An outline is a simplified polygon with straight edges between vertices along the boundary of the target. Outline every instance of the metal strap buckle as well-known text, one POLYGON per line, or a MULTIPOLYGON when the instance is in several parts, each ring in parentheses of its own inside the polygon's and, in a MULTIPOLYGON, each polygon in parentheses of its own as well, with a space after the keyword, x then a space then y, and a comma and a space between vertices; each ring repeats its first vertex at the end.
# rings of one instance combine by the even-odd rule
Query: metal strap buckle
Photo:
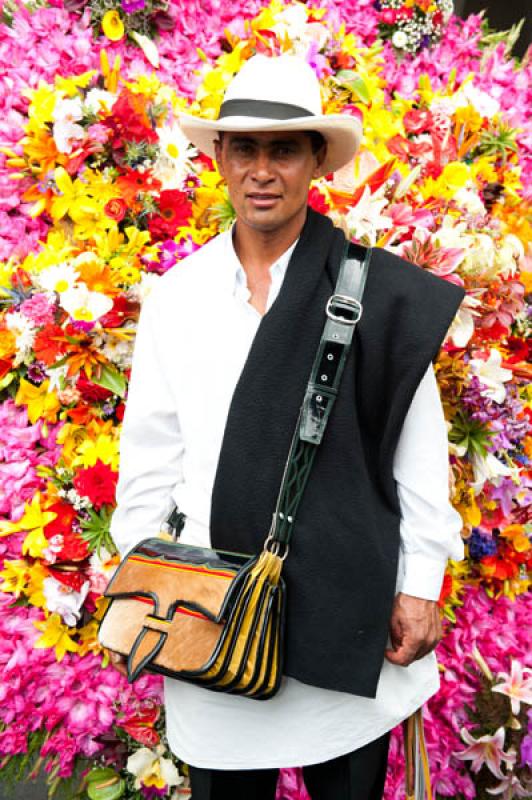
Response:
POLYGON ((328 299, 326 307, 326 315, 332 320, 339 323, 352 326, 356 325, 361 318, 363 309, 362 304, 356 299, 352 297, 335 293, 328 299), (354 312, 354 316, 352 320, 338 315, 333 307, 335 305, 346 307, 354 312))

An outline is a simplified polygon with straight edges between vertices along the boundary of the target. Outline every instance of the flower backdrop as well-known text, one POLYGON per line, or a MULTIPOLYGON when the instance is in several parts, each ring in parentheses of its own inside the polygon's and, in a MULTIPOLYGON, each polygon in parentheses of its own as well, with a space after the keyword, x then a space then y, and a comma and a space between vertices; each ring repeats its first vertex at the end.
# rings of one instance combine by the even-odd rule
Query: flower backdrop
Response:
MULTIPOLYGON (((130 687, 98 645, 96 635, 103 590, 118 561, 109 532, 119 460, 119 439, 139 308, 159 276, 233 222, 233 211, 215 164, 189 146, 176 123, 176 111, 187 106, 202 116, 215 117, 228 81, 251 54, 294 52, 307 59, 321 79, 325 110, 361 116, 365 132, 363 147, 353 164, 313 184, 308 201, 362 243, 386 247, 466 289, 467 295, 435 365, 449 428, 451 495, 463 518, 467 560, 449 565, 440 602, 447 632, 438 650, 443 685, 426 710, 428 744, 436 796, 453 798, 530 797, 532 793, 532 667, 527 627, 530 618, 532 405, 528 298, 531 292, 530 215, 532 164, 529 112, 532 96, 532 65, 513 61, 508 52, 512 37, 489 34, 480 16, 458 21, 448 0, 341 0, 319 3, 165 0, 36 0, 27 6, 7 0, 0 30, 0 495, 0 778, 15 780, 44 772, 55 795, 106 800, 188 796, 186 767, 173 760, 165 744, 160 678, 146 675, 130 687)), ((393 739, 386 799, 402 799, 401 732, 393 739)), ((298 770, 283 772, 278 797, 307 798, 298 770)))

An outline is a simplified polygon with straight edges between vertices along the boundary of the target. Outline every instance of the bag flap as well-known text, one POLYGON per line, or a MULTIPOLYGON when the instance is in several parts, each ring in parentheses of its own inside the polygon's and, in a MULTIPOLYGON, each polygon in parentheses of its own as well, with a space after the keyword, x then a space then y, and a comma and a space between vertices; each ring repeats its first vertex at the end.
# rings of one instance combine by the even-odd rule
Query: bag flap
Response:
POLYGON ((104 594, 111 598, 140 596, 150 598, 154 605, 154 614, 169 618, 177 605, 187 606, 201 611, 210 617, 217 617, 228 589, 234 577, 248 557, 231 554, 221 554, 214 550, 153 538, 142 542, 129 552, 117 569, 104 594))

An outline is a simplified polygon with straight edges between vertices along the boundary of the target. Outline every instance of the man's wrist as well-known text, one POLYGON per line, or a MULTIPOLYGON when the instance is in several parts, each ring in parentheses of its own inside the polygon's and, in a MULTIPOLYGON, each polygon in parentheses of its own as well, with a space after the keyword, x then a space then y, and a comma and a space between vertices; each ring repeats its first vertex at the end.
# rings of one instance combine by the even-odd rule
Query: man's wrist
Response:
POLYGON ((446 563, 420 554, 412 554, 404 553, 402 561, 402 574, 398 575, 397 592, 422 599, 438 601, 440 594, 447 561, 446 563))

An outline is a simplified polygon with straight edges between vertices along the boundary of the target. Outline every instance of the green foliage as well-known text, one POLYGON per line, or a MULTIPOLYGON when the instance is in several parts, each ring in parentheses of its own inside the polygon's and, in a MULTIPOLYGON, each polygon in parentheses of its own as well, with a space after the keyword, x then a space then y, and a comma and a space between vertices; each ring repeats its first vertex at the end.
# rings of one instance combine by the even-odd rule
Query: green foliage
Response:
POLYGON ((449 436, 449 440, 459 448, 464 448, 466 453, 471 457, 476 454, 481 457, 485 457, 492 438, 493 434, 483 422, 474 419, 470 417, 462 411, 459 411, 452 420, 452 426, 449 436))
POLYGON ((353 70, 340 70, 335 77, 335 81, 341 86, 348 89, 356 98, 365 104, 369 104, 371 99, 368 88, 363 79, 353 70))
POLYGON ((89 518, 81 521, 82 530, 80 535, 89 545, 91 551, 95 551, 99 554, 102 547, 106 549, 111 553, 116 553, 117 551, 110 534, 110 524, 113 511, 104 507, 98 512, 93 509, 88 509, 89 518))

